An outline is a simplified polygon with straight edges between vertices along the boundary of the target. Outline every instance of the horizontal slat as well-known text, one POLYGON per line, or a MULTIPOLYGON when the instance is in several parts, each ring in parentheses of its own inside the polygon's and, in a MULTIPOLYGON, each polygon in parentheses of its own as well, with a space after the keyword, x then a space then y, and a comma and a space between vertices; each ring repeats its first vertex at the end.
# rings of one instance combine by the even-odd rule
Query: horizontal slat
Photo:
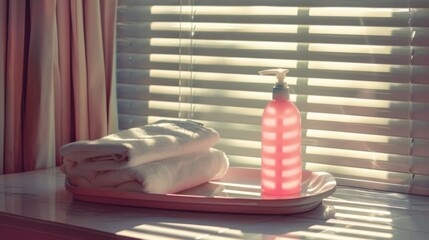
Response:
POLYGON ((335 114, 317 113, 302 113, 302 127, 306 129, 311 129, 330 130, 334 131, 340 129, 351 132, 372 134, 390 136, 396 136, 405 137, 409 135, 409 120, 397 120, 382 118, 367 117, 348 115, 335 114))
MULTIPOLYGON (((255 35, 255 38, 246 38, 244 34, 242 39, 233 37, 237 33, 229 33, 230 40, 223 39, 217 35, 205 38, 202 37, 198 38, 194 35, 192 41, 193 46, 216 47, 222 46, 230 48, 236 46, 243 49, 255 49, 255 45, 260 47, 260 49, 272 49, 285 50, 285 48, 289 48, 297 46, 304 50, 321 46, 336 46, 341 43, 337 48, 330 49, 353 51, 353 47, 358 48, 364 53, 366 52, 374 54, 387 53, 394 53, 395 46, 401 46, 404 53, 409 51, 409 31, 405 29, 399 36, 397 32, 395 37, 375 37, 367 36, 363 37, 357 36, 349 36, 345 39, 343 35, 338 39, 332 39, 332 41, 321 41, 323 38, 329 40, 328 36, 321 36, 321 39, 312 39, 308 38, 308 34, 300 34, 300 38, 292 39, 297 36, 290 35, 292 38, 287 38, 287 34, 282 38, 274 33, 264 35, 259 37, 255 35), (363 49, 361 41, 365 38, 369 39, 366 45, 368 47, 363 49), (370 45, 371 43, 378 41, 377 44, 370 45)), ((176 47, 180 33, 173 31, 150 31, 150 25, 144 24, 129 24, 127 25, 119 25, 118 28, 122 35, 118 40, 118 52, 133 52, 131 51, 143 52, 147 51, 146 47, 151 44, 155 47, 159 46, 170 47, 176 47), (160 37, 163 34, 168 36, 164 38, 160 37), (142 30, 147 30, 144 32, 138 32, 142 30)), ((427 31, 419 30, 422 28, 415 28, 412 37, 413 49, 417 57, 424 56, 429 45, 428 41, 429 37, 427 31)), ((182 46, 189 45, 189 39, 184 39, 189 34, 183 34, 181 42, 182 46)))
POLYGON ((123 130, 138 126, 143 126, 149 124, 151 124, 159 120, 164 120, 168 119, 175 120, 182 120, 185 118, 180 118, 177 116, 173 117, 159 116, 148 116, 130 115, 123 114, 119 115, 119 130, 123 130))
POLYGON ((414 27, 411 29, 412 33, 411 44, 414 46, 429 46, 429 30, 428 28, 418 27, 414 27))
MULTIPOLYGON (((412 156, 423 157, 428 158, 428 160, 427 164, 429 164, 429 143, 429 139, 413 139, 413 146, 411 154, 412 156)), ((425 130, 428 131, 429 131, 429 130, 425 130)))
MULTIPOLYGON (((429 103, 419 103, 413 102, 412 105, 411 118, 417 120, 424 120, 429 121, 429 103)), ((428 130, 429 132, 429 129, 428 130)))
POLYGON ((163 108, 161 109, 157 108, 153 108, 150 106, 151 102, 142 102, 144 101, 136 102, 132 102, 124 100, 118 99, 118 113, 121 115, 126 114, 130 115, 130 114, 134 115, 143 116, 159 116, 167 118, 171 118, 178 117, 180 112, 179 108, 179 104, 178 103, 174 109, 167 109, 163 108))
POLYGON ((420 27, 429 27, 429 9, 425 8, 412 8, 411 11, 411 26, 420 27))
MULTIPOLYGON (((358 1, 352 0, 325 0, 322 2, 310 0, 291 0, 287 1, 279 0, 247 0, 244 2, 241 0, 220 0, 216 1, 208 0, 199 0, 197 1, 193 1, 194 4, 199 5, 223 5, 227 6, 258 5, 263 5, 267 6, 271 5, 276 6, 311 6, 328 7, 330 6, 335 7, 339 6, 350 7, 379 7, 384 8, 388 7, 397 8, 420 7, 428 7, 429 3, 425 0, 399 0, 395 1, 375 0, 362 0, 358 1)), ((180 0, 147 0, 143 1, 139 0, 119 0, 118 5, 121 6, 155 5, 175 5, 180 4, 180 0)))
MULTIPOLYGON (((242 74, 249 73, 255 73, 265 68, 282 67, 291 69, 290 77, 297 76, 311 78, 357 79, 365 79, 369 80, 380 77, 380 81, 385 80, 391 82, 408 82, 410 74, 408 65, 396 65, 363 63, 356 63, 320 61, 303 61, 291 59, 242 58, 238 57, 225 58, 218 56, 205 56, 165 54, 118 54, 117 63, 119 68, 132 68, 139 69, 162 68, 168 70, 177 70, 181 66, 184 71, 191 66, 189 63, 192 62, 192 69, 197 72, 217 72, 242 74), (339 67, 343 71, 337 71, 339 67)), ((429 69, 425 68, 413 67, 413 79, 416 83, 423 82, 429 69)))
POLYGON ((413 52, 412 59, 411 63, 414 65, 423 65, 428 66, 429 64, 429 47, 425 46, 426 47, 413 47, 413 52))
MULTIPOLYGON (((206 104, 226 106, 231 106, 257 108, 263 108, 270 99, 271 101, 271 84, 262 88, 266 91, 253 92, 243 86, 243 91, 238 90, 222 89, 202 88, 196 85, 192 85, 192 92, 180 92, 180 90, 170 86, 162 86, 163 84, 160 80, 158 86, 137 85, 129 84, 120 84, 119 88, 128 89, 131 93, 124 93, 121 97, 132 99, 140 99, 140 92, 147 92, 149 87, 151 93, 164 94, 169 94, 173 93, 178 94, 188 95, 188 100, 190 93, 195 104, 206 104), (227 100, 219 99, 220 97, 227 100)), ((384 109, 388 110, 392 108, 397 111, 401 111, 409 112, 411 106, 407 100, 403 102, 399 101, 387 101, 380 99, 369 99, 363 98, 357 99, 344 96, 326 95, 328 96, 318 95, 310 95, 300 94, 297 98, 295 94, 291 94, 291 98, 295 101, 297 105, 315 104, 332 105, 337 105, 373 109, 371 108, 384 109)), ((312 91, 307 92, 315 94, 320 89, 316 88, 312 91)))
POLYGON ((429 67, 427 66, 413 66, 412 69, 411 83, 425 84, 429 85, 428 77, 426 76, 429 76, 429 67))
MULTIPOLYGON (((401 46, 357 45, 345 43, 339 44, 306 43, 298 42, 273 41, 235 40, 204 39, 174 38, 121 38, 117 40, 117 50, 122 53, 148 53, 167 48, 173 51, 178 48, 187 48, 192 47, 196 49, 210 49, 252 51, 276 51, 283 52, 296 51, 316 53, 320 52, 327 53, 339 53, 370 54, 375 56, 380 55, 409 56, 410 50, 410 46, 401 46), (146 49, 149 47, 153 48, 156 50, 146 49)), ((414 47, 415 54, 426 51, 426 47, 414 47)))
POLYGON ((413 84, 412 87, 411 100, 414 102, 419 102, 428 103, 429 101, 429 93, 428 95, 429 89, 429 84, 413 84))
MULTIPOLYGON (((388 186, 390 184, 405 187, 409 184, 409 174, 405 173, 397 173, 386 171, 377 170, 360 168, 337 166, 327 165, 315 163, 307 163, 305 166, 306 169, 313 171, 322 171, 329 172, 335 176, 340 185, 344 181, 356 181, 355 184, 362 183, 362 185, 367 184, 363 182, 372 182, 375 184, 380 184, 388 186)), ((357 187, 363 187, 361 186, 357 185, 357 187)), ((351 183, 346 183, 349 185, 351 183)))
MULTIPOLYGON (((230 139, 238 138, 247 140, 252 141, 260 141, 260 124, 254 123, 256 121, 238 122, 235 123, 231 122, 227 122, 227 123, 219 121, 215 128, 222 133, 222 137, 230 139), (236 127, 240 125, 240 128, 236 127)), ((358 132, 359 126, 357 128, 356 125, 360 125, 362 129, 365 128, 370 129, 370 130, 359 132, 362 133, 373 134, 377 137, 376 130, 378 126, 369 124, 366 125, 362 123, 360 124, 356 123, 352 124, 344 123, 337 123, 340 127, 336 128, 332 127, 333 128, 326 127, 327 124, 315 121, 311 122, 304 119, 302 122, 303 129, 309 130, 313 129, 322 130, 326 130, 325 132, 331 133, 335 133, 338 129, 342 129, 344 133, 349 132, 350 134, 358 132), (323 128, 313 128, 312 125, 316 125, 314 122, 318 123, 317 125, 323 125, 323 128)), ((384 136, 394 136, 395 130, 397 134, 399 131, 405 132, 406 127, 402 126, 397 127, 396 131, 394 126, 388 126, 390 127, 385 127, 393 130, 384 136)), ((407 141, 408 147, 404 145, 404 146, 408 155, 409 144, 408 141, 403 139, 402 142, 407 141)), ((401 137, 398 133, 397 137, 401 137)), ((305 131, 302 135, 305 136, 305 131)), ((211 119, 205 120, 210 121, 211 119)))
MULTIPOLYGON (((357 177, 357 178, 353 176, 349 177, 340 177, 333 174, 336 179, 337 184, 340 186, 349 186, 358 188, 371 189, 385 191, 393 192, 406 193, 410 193, 409 187, 410 189, 410 187, 408 183, 404 184, 395 184, 377 181, 373 181, 363 180, 357 177)), ((404 179, 407 176, 403 175, 404 179)), ((356 169, 356 171, 360 171, 358 170, 356 169)), ((419 193, 414 193, 417 194, 419 193)))
POLYGON ((191 63, 196 67, 210 65, 215 69, 219 67, 229 68, 233 67, 239 69, 242 67, 256 67, 261 68, 266 67, 281 66, 293 69, 303 65, 308 70, 316 70, 333 71, 341 67, 345 73, 349 72, 362 73, 396 74, 409 77, 408 66, 366 63, 342 62, 320 61, 308 61, 292 59, 274 59, 270 58, 230 57, 198 55, 155 54, 118 54, 118 63, 119 67, 125 67, 129 68, 138 67, 148 63, 172 63, 185 65, 191 63))
MULTIPOLYGON (((416 174, 425 175, 429 176, 429 157, 420 157, 412 156, 412 166, 411 164, 410 172, 416 174)), ((429 184, 427 187, 429 188, 429 184)))
POLYGON ((356 133, 334 131, 316 130, 309 129, 304 132, 302 141, 304 145, 318 146, 322 147, 346 149, 362 151, 369 151, 383 153, 388 153, 406 155, 410 152, 410 140, 405 138, 386 137, 384 136, 368 135, 356 133), (382 138, 382 140, 378 140, 377 138, 382 138))
MULTIPOLYGON (((125 24, 119 24, 119 26, 129 26, 128 32, 133 29, 144 28, 154 31, 160 31, 177 32, 181 31, 185 33, 188 31, 194 33, 196 38, 200 38, 196 34, 209 32, 216 33, 222 33, 226 34, 233 33, 244 33, 263 34, 263 36, 267 34, 275 34, 279 35, 303 33, 300 36, 304 36, 316 34, 322 34, 340 36, 363 36, 384 37, 386 40, 390 38, 403 36, 410 32, 408 26, 401 27, 393 26, 389 26, 385 27, 381 26, 359 26, 323 25, 309 25, 287 24, 261 24, 239 23, 196 22, 162 22, 158 22, 125 24)), ((120 29, 123 31, 128 29, 120 29)), ((417 32, 418 28, 415 29, 417 32)))
MULTIPOLYGON (((158 77, 150 74, 156 70, 131 69, 117 69, 117 82, 125 84, 146 85, 155 85, 174 86, 179 87, 179 82, 178 78, 158 77)), ((165 72, 170 72, 165 70, 159 70, 165 72)), ((177 70, 172 72, 178 72, 177 70)), ((179 76, 179 74, 176 75, 179 76)))
POLYGON ((412 185, 411 183, 410 193, 424 195, 429 195, 429 176, 419 175, 415 175, 413 178, 412 185))
MULTIPOLYGON (((145 70, 143 69, 123 68, 118 70, 118 82, 122 83, 137 84, 144 84, 149 81, 157 85, 177 85, 180 79, 192 79, 193 82, 200 84, 206 83, 208 87, 215 89, 224 89, 260 92, 271 92, 273 78, 272 77, 246 73, 244 74, 233 74, 222 72, 200 72, 194 71, 191 73, 187 71, 156 69, 145 70)), ((370 96, 380 94, 403 95, 402 91, 409 92, 409 83, 390 83, 388 78, 384 79, 387 82, 380 81, 370 78, 336 79, 324 78, 299 78, 288 75, 287 82, 291 86, 293 91, 301 85, 312 87, 326 87, 337 88, 343 90, 353 89, 357 91, 362 91, 363 96, 368 95, 370 96)), ((426 85, 419 85, 415 84, 413 88, 417 98, 425 99, 421 90, 426 85)))
POLYGON ((177 5, 181 3, 181 1, 179 0, 144 0, 146 1, 138 0, 118 0, 118 7, 123 7, 125 6, 129 7, 133 7, 141 5, 177 5))
MULTIPOLYGON (((180 14, 182 14, 182 21, 192 14, 193 22, 239 23, 258 23, 263 22, 267 24, 284 24, 285 22, 289 24, 310 25, 336 25, 359 26, 384 26, 409 27, 408 21, 409 13, 408 8, 399 9, 385 8, 362 8, 356 9, 345 7, 326 7, 320 8, 300 7, 262 6, 162 6, 156 5, 152 6, 147 6, 128 8, 118 8, 118 21, 123 22, 174 21, 180 21, 180 14)), ((415 19, 416 26, 424 25, 424 14, 417 14, 421 12, 415 9, 416 16, 415 19)))
POLYGON ((364 26, 360 25, 356 26, 326 25, 310 25, 288 24, 270 24, 232 23, 204 22, 152 22, 149 24, 132 24, 131 26, 141 27, 140 26, 148 27, 154 31, 170 31, 174 32, 183 31, 190 31, 195 34, 209 32, 226 34, 235 32, 240 33, 276 34, 292 34, 303 33, 299 35, 322 34, 340 36, 373 36, 384 37, 387 39, 393 36, 400 36, 410 32, 408 25, 402 27, 400 26, 364 26))
MULTIPOLYGON (((155 38, 153 39, 139 39, 141 40, 126 39, 118 41, 118 51, 122 53, 172 53, 179 52, 180 46, 184 49, 192 47, 192 54, 206 56, 237 57, 258 58, 281 59, 285 59, 286 55, 288 59, 316 61, 353 62, 360 63, 387 64, 404 65, 408 65, 410 61, 409 53, 410 53, 409 47, 373 46, 367 46, 366 48, 356 45, 320 44, 292 43, 254 41, 205 40, 175 39, 155 38)), ((423 64, 426 60, 419 49, 415 49, 415 64, 423 64)))
MULTIPOLYGON (((340 81, 325 79, 300 79, 295 83, 288 82, 292 93, 302 96, 307 96, 314 95, 330 97, 340 97, 348 99, 354 98, 371 101, 371 99, 377 100, 408 101, 410 97, 406 94, 408 91, 408 86, 404 85, 398 86, 391 90, 374 90, 365 88, 360 86, 365 85, 366 82, 357 82, 353 85, 352 82, 340 81)), ((192 87, 199 92, 194 92, 198 96, 211 95, 229 97, 235 97, 239 100, 243 95, 253 94, 255 99, 270 100, 272 84, 268 82, 273 80, 260 77, 261 83, 244 83, 228 81, 221 79, 216 81, 192 79, 192 87), (259 94, 264 92, 268 94, 259 94)), ((128 88, 134 88, 137 92, 140 86, 144 88, 149 85, 155 85, 166 86, 157 88, 161 94, 163 88, 168 92, 168 86, 179 86, 179 80, 174 80, 166 78, 151 78, 145 77, 141 78, 136 74, 131 75, 126 73, 120 78, 119 83, 124 83, 129 84, 128 88)), ((129 98, 133 98, 133 95, 129 95, 129 98)), ((125 84, 120 87, 127 87, 125 84)), ((336 101, 331 104, 338 104, 336 101)), ((184 75, 182 79, 187 79, 184 75)), ((230 103, 234 106, 234 101, 230 103)), ((406 107, 407 112, 410 109, 406 107)), ((143 88, 141 91, 145 91, 143 88)))
MULTIPOLYGON (((252 24, 244 25, 226 26, 216 27, 218 25, 214 23, 206 27, 212 26, 212 32, 209 27, 202 31, 197 30, 192 34, 195 39, 239 40, 246 40, 251 39, 255 41, 302 42, 303 43, 335 43, 362 44, 396 46, 405 46, 409 44, 409 28, 386 28, 384 33, 383 29, 375 27, 368 29, 364 27, 354 27, 357 29, 350 29, 346 32, 340 30, 334 33, 331 29, 335 29, 335 26, 326 26, 326 28, 315 29, 316 32, 312 32, 305 26, 290 26, 289 32, 284 31, 280 32, 265 30, 268 26, 260 26, 260 32, 255 32, 252 27, 252 24), (226 34, 219 34, 220 29, 230 29, 226 34), (249 32, 240 31, 236 30, 244 27, 247 26, 249 32), (368 35, 363 33, 368 32, 374 33, 368 35), (355 32, 359 29, 361 33, 355 32), (342 31, 342 35, 337 33, 342 31), (296 34, 299 32, 304 32, 301 34, 296 34)), ((172 24, 171 22, 159 22, 155 23, 123 24, 118 24, 117 31, 121 38, 180 38, 179 31, 181 28, 179 23, 172 24)), ((421 30, 416 29, 416 33, 413 42, 416 46, 424 46, 428 44, 425 42, 427 35, 421 30)), ((183 37, 189 34, 183 33, 183 37)))
POLYGON ((429 139, 429 121, 425 121, 413 120, 412 123, 412 127, 411 136, 414 138, 429 139))
POLYGON ((307 146, 302 149, 303 159, 306 163, 307 162, 340 166, 346 166, 353 167, 388 171, 397 172, 408 173, 411 159, 409 156, 380 153, 365 151, 357 151, 346 149, 330 148, 326 148, 311 146, 307 146))

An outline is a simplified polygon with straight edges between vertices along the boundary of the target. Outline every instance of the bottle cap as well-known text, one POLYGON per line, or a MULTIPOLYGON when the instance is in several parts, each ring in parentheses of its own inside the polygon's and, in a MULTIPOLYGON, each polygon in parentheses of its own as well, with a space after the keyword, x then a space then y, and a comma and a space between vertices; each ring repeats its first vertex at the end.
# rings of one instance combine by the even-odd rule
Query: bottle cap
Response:
POLYGON ((261 75, 274 75, 277 77, 277 81, 274 86, 273 89, 273 99, 276 100, 289 100, 289 88, 284 80, 286 76, 286 75, 289 71, 288 69, 284 69, 278 68, 280 69, 270 69, 264 70, 257 72, 261 75))

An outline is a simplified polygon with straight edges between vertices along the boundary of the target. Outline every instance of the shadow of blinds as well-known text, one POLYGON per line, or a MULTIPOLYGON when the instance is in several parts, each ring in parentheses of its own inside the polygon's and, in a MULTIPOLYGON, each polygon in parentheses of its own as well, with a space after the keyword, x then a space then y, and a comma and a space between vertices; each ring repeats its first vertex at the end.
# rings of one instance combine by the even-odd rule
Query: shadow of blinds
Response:
POLYGON ((314 171, 327 171, 335 176, 339 184, 352 186, 429 195, 429 2, 425 0, 353 0, 301 1, 259 0, 244 1, 236 0, 200 1, 184 0, 119 0, 117 31, 117 65, 119 120, 121 129, 150 123, 163 118, 192 118, 218 130, 222 137, 216 147, 226 152, 233 166, 260 167, 260 123, 263 109, 271 97, 273 78, 256 75, 259 70, 281 67, 290 69, 288 82, 292 92, 291 98, 301 110, 303 143, 302 154, 305 168, 314 171))

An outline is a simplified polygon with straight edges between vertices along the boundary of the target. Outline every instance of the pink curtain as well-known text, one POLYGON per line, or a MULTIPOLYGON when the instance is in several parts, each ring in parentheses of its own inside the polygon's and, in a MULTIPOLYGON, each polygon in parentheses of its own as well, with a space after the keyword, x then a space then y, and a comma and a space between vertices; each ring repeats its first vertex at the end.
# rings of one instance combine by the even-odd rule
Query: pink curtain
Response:
POLYGON ((117 131, 115 76, 115 49, 114 45, 116 14, 116 0, 45 0, 41 1, 31 0, 0 0, 0 140, 0 153, 2 157, 0 164, 0 173, 12 173, 56 166, 61 162, 57 150, 64 144, 72 141, 98 138, 112 132, 117 131))

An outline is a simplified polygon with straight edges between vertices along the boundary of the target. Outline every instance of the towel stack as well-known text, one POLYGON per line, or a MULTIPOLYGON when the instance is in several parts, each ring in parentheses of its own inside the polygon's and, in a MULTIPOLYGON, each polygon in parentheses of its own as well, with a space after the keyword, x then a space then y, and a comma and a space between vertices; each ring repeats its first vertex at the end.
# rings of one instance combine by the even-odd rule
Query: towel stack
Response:
POLYGON ((221 177, 226 173, 229 165, 227 157, 223 152, 212 147, 219 139, 219 135, 214 129, 206 127, 193 121, 169 120, 162 120, 153 124, 121 131, 93 141, 80 141, 66 144, 59 150, 64 159, 60 169, 66 175, 66 179, 71 185, 79 187, 90 187, 116 189, 130 191, 138 191, 155 194, 162 194, 175 193, 221 177))

